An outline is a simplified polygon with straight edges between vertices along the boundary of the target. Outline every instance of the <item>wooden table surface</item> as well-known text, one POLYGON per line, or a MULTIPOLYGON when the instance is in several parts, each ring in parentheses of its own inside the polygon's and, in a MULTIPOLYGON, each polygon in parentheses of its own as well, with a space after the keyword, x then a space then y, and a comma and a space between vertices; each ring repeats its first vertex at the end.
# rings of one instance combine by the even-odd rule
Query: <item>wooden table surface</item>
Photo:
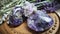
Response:
MULTIPOLYGON (((56 11, 56 12, 59 17, 59 22, 60 20, 60 9, 56 11)), ((59 28, 56 34, 60 34, 60 22, 59 24, 59 28)))

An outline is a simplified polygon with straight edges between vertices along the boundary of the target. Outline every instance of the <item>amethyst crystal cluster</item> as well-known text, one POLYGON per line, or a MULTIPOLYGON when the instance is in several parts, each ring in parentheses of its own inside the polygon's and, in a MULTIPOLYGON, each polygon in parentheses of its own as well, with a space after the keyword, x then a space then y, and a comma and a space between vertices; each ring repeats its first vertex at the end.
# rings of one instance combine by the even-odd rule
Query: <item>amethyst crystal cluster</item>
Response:
POLYGON ((47 14, 45 14, 47 13, 43 11, 45 10, 37 10, 37 7, 33 5, 35 4, 31 3, 30 3, 26 1, 23 5, 24 6, 15 6, 10 16, 9 17, 9 24, 15 26, 19 25, 23 22, 23 18, 25 18, 21 16, 25 15, 23 16, 27 17, 27 21, 28 27, 35 31, 43 31, 50 28, 51 27, 53 23, 53 19, 47 14))

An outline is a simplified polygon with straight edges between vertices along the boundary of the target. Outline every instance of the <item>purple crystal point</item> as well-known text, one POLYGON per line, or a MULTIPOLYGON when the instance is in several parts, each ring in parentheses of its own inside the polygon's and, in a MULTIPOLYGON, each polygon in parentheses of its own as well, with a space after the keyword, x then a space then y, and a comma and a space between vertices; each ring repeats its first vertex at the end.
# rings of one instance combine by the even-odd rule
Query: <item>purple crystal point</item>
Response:
POLYGON ((41 11, 37 11, 37 12, 33 14, 29 17, 28 17, 27 21, 28 25, 28 27, 35 31, 44 31, 48 29, 52 26, 53 22, 52 18, 43 12, 41 11))
POLYGON ((23 12, 22 7, 18 6, 14 7, 14 8, 10 16, 9 17, 9 24, 12 26, 17 26, 21 24, 23 22, 22 15, 23 12))

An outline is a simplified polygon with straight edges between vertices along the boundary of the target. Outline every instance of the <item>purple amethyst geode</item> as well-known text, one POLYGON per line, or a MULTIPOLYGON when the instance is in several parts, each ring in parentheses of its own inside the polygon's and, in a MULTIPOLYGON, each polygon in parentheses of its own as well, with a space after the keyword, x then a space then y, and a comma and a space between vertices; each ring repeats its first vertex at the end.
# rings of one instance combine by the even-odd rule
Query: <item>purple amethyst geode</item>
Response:
POLYGON ((44 31, 50 28, 54 22, 53 21, 53 20, 50 16, 43 12, 38 10, 38 11, 34 13, 29 17, 28 17, 27 21, 28 27, 35 31, 44 31))
POLYGON ((22 15, 23 11, 23 10, 21 6, 15 6, 11 13, 9 17, 9 24, 12 26, 16 26, 20 25, 23 21, 22 15))

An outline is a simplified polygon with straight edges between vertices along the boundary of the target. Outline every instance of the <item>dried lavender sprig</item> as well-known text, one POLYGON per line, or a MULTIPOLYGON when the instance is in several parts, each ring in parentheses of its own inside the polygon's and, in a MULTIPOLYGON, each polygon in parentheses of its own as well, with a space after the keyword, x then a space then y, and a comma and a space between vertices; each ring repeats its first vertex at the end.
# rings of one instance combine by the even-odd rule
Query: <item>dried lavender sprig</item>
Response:
POLYGON ((20 5, 18 4, 23 3, 23 0, 18 0, 20 1, 15 0, 17 1, 14 1, 3 7, 2 6, 2 10, 4 10, 12 7, 16 5, 20 5))
POLYGON ((8 12, 10 11, 8 10, 12 10, 12 8, 8 8, 10 9, 2 10, 0 12, 0 16, 2 16, 8 12))
POLYGON ((16 1, 11 2, 5 6, 1 8, 3 9, 10 8, 11 4, 12 6, 19 0, 14 0, 16 1))

